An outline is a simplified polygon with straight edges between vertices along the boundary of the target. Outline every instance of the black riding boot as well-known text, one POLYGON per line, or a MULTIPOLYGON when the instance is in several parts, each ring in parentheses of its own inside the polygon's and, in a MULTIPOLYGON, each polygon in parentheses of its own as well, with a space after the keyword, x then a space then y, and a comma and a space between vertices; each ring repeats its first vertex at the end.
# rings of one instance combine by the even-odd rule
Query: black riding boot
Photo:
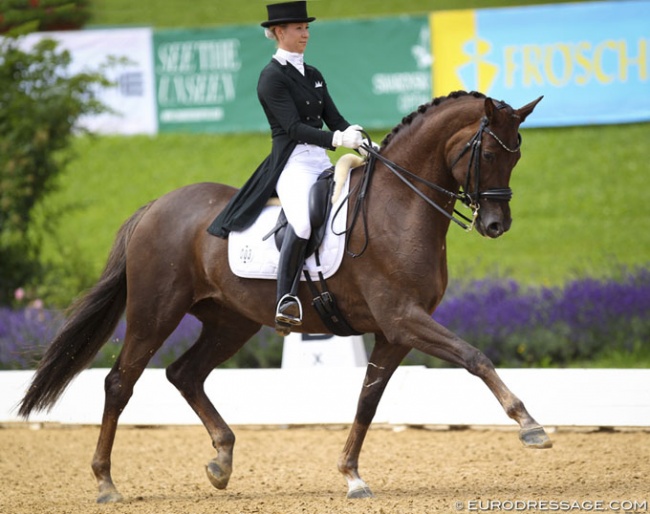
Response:
POLYGON ((297 292, 301 273, 305 258, 305 253, 308 240, 297 237, 291 225, 287 225, 281 249, 278 268, 276 322, 276 330, 283 335, 287 335, 290 331, 290 327, 302 324, 302 306, 297 296, 297 292))

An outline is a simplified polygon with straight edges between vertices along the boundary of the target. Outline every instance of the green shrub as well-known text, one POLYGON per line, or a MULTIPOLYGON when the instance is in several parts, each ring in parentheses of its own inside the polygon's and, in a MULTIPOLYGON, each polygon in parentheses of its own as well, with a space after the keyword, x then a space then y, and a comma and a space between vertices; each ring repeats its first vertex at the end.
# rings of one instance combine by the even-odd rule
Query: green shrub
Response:
POLYGON ((72 57, 67 50, 59 51, 55 40, 41 39, 29 52, 21 48, 19 39, 3 38, 0 45, 0 304, 8 304, 16 287, 39 283, 41 268, 39 264, 40 234, 30 229, 34 209, 57 185, 57 179, 71 157, 70 149, 77 120, 83 115, 100 113, 108 110, 96 97, 98 87, 107 87, 112 84, 98 71, 73 74, 68 72, 72 57))
POLYGON ((47 31, 80 29, 90 17, 88 0, 79 0, 75 1, 65 0, 0 0, 0 34, 13 34, 37 31, 47 31))

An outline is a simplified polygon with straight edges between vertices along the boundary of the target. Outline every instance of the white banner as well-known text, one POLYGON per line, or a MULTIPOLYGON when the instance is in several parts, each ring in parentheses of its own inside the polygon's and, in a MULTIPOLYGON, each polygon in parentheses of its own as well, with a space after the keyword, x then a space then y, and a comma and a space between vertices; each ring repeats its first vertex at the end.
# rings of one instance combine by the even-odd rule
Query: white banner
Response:
POLYGON ((133 29, 115 29, 36 33, 25 36, 24 43, 29 48, 40 38, 50 38, 59 42, 59 50, 66 49, 72 54, 71 74, 83 71, 96 71, 101 63, 105 63, 109 56, 128 59, 129 63, 113 66, 104 74, 108 79, 116 83, 116 87, 103 90, 99 95, 100 100, 115 111, 114 115, 107 113, 97 116, 87 116, 80 120, 80 125, 94 132, 105 134, 155 134, 157 130, 156 107, 154 93, 152 50, 152 28, 137 28, 133 29))

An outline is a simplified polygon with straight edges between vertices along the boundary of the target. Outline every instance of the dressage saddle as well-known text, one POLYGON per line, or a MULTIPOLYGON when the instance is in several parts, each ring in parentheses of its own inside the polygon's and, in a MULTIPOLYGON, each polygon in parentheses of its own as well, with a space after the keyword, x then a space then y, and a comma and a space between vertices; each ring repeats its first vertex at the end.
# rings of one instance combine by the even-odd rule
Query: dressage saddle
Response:
MULTIPOLYGON (((309 214, 312 231, 306 247, 305 258, 315 254, 316 264, 320 265, 318 250, 322 243, 327 229, 327 221, 330 216, 332 205, 331 200, 335 185, 334 180, 334 168, 332 167, 322 172, 310 190, 309 197, 309 214)), ((328 289, 325 279, 321 271, 317 272, 322 291, 319 291, 309 273, 305 270, 304 275, 313 297, 312 304, 323 322, 333 334, 340 336, 362 335, 349 325, 338 308, 335 297, 328 289)), ((264 241, 273 235, 276 247, 279 252, 289 223, 282 209, 272 230, 263 237, 264 241)))
MULTIPOLYGON (((317 180, 312 186, 309 193, 309 214, 312 231, 306 249, 305 258, 313 255, 323 242, 327 226, 326 222, 331 212, 332 205, 331 200, 334 188, 334 168, 332 167, 323 171, 319 176, 317 180)), ((266 240, 273 235, 278 252, 281 248, 288 224, 284 210, 281 210, 276 223, 269 233, 264 236, 262 240, 266 240)))

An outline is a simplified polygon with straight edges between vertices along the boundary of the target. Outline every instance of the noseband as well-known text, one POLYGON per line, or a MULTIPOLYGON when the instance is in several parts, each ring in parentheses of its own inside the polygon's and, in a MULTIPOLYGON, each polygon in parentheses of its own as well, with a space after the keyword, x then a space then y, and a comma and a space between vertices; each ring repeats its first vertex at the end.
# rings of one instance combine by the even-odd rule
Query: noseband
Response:
MULTIPOLYGON (((480 191, 480 159, 482 142, 484 133, 488 134, 496 140, 502 148, 511 153, 515 153, 519 151, 521 144, 521 135, 518 133, 518 142, 515 148, 508 147, 488 126, 489 122, 488 117, 483 117, 477 131, 464 147, 449 168, 453 169, 463 156, 469 151, 470 155, 465 185, 460 193, 450 191, 411 172, 383 156, 369 144, 364 144, 363 148, 369 155, 367 169, 373 169, 375 161, 381 162, 397 177, 420 197, 446 217, 468 231, 472 230, 478 215, 480 199, 507 202, 511 200, 513 193, 511 188, 494 188, 480 191), (469 218, 455 209, 453 215, 432 200, 416 187, 412 181, 417 181, 436 191, 458 200, 472 210, 472 218, 469 218), (475 191, 471 194, 469 190, 472 173, 474 174, 475 191), (469 223, 469 225, 455 217, 454 214, 469 223)), ((364 132, 369 142, 370 140, 368 134, 364 132)))

